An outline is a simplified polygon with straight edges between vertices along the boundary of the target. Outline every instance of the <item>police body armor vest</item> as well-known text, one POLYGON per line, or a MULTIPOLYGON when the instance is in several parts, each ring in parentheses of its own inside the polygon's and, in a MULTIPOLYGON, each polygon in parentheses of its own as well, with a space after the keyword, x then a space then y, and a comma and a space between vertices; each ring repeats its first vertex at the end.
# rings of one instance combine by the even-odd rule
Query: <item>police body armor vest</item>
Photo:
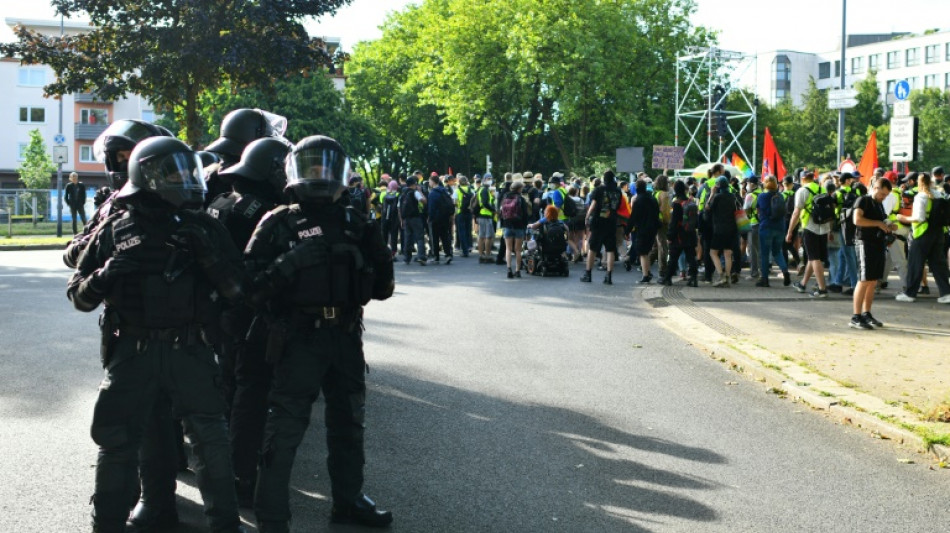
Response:
POLYGON ((128 254, 141 266, 138 271, 121 277, 105 300, 110 307, 118 311, 122 323, 139 327, 157 329, 175 328, 213 323, 219 311, 211 299, 213 288, 199 273, 194 254, 182 243, 175 243, 172 238, 174 226, 147 228, 148 222, 127 211, 112 223, 115 248, 114 255, 128 254))
POLYGON ((284 212, 283 223, 290 229, 291 242, 287 243, 289 249, 305 240, 317 240, 326 248, 327 256, 326 262, 299 270, 290 286, 284 293, 282 298, 285 303, 301 311, 316 311, 324 307, 354 308, 365 305, 371 300, 375 275, 373 266, 364 255, 360 245, 367 225, 364 217, 351 207, 345 207, 345 217, 341 224, 323 224, 310 218, 296 205, 280 208, 273 213, 284 212))
POLYGON ((226 195, 222 195, 217 198, 209 205, 207 212, 225 226, 239 250, 243 251, 261 218, 275 205, 250 194, 240 194, 233 192, 226 195))

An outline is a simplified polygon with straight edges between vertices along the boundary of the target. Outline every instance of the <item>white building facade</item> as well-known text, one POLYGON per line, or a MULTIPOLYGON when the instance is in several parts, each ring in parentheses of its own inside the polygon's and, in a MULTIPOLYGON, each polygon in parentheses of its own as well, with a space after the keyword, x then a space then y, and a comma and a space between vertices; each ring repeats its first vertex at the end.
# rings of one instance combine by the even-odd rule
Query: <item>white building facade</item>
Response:
MULTIPOLYGON (((893 95, 895 85, 902 80, 907 80, 912 89, 935 88, 950 91, 950 31, 937 31, 927 34, 851 35, 845 56, 845 88, 852 88, 874 70, 882 96, 893 95)), ((754 90, 760 99, 772 106, 784 99, 791 99, 794 105, 800 106, 810 78, 814 78, 819 89, 825 90, 839 88, 841 68, 840 49, 823 53, 812 53, 787 50, 778 50, 758 54, 756 74, 739 80, 740 86, 754 90)))

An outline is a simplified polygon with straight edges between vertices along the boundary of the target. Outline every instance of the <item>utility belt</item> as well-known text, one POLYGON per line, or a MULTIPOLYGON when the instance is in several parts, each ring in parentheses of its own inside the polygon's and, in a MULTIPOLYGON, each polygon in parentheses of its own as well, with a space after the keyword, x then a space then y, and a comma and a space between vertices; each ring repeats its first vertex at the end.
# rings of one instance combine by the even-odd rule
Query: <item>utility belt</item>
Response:
POLYGON ((357 324, 362 315, 362 308, 328 307, 317 307, 315 308, 302 308, 295 312, 290 322, 294 328, 309 329, 318 329, 342 327, 349 330, 357 324))
POLYGON ((142 340, 164 342, 170 342, 179 345, 187 345, 204 344, 208 345, 204 331, 200 326, 186 326, 174 328, 147 328, 129 325, 120 325, 117 332, 117 337, 122 338, 132 338, 138 340, 142 340))

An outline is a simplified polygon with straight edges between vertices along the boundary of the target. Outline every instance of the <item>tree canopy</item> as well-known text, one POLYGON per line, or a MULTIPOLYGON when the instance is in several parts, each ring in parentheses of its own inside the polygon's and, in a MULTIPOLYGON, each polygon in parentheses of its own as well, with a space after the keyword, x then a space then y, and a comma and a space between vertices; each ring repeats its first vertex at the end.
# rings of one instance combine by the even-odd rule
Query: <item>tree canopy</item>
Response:
POLYGON ((0 48, 4 54, 18 56, 24 64, 49 64, 58 78, 44 89, 51 95, 94 91, 102 99, 113 99, 132 93, 145 97, 159 109, 176 111, 185 127, 185 137, 192 145, 199 139, 201 126, 198 110, 198 95, 226 81, 238 86, 253 85, 265 90, 271 87, 273 79, 289 73, 324 69, 331 61, 322 42, 309 36, 300 21, 302 17, 331 13, 350 0, 311 0, 248 2, 229 0, 186 0, 173 2, 158 0, 52 0, 52 5, 63 15, 86 13, 92 25, 90 31, 74 36, 45 36, 22 27, 15 29, 19 40, 0 48))

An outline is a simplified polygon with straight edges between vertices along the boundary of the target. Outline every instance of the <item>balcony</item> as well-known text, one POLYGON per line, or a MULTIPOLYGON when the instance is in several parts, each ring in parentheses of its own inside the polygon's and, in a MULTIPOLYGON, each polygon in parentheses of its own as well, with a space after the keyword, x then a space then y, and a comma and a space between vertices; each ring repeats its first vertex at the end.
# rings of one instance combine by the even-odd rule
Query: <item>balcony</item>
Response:
POLYGON ((78 140, 94 140, 110 125, 106 123, 95 123, 91 124, 87 123, 74 123, 75 139, 78 140))
POLYGON ((78 93, 74 95, 74 99, 75 103, 111 103, 104 100, 99 99, 98 95, 94 93, 78 93))

